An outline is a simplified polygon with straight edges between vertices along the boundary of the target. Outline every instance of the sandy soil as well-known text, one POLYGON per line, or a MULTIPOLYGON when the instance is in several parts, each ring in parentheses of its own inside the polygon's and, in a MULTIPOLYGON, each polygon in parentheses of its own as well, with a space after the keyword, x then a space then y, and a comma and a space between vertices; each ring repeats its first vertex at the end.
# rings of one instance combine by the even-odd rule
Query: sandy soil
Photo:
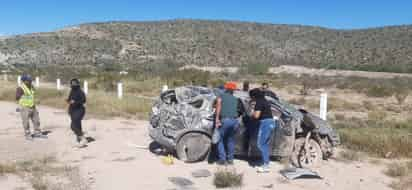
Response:
MULTIPOLYGON (((89 143, 89 147, 82 149, 74 148, 74 136, 69 128, 69 119, 64 111, 45 107, 39 107, 40 114, 43 130, 50 130, 49 139, 38 139, 32 142, 25 141, 23 137, 23 131, 18 113, 15 112, 16 105, 12 103, 0 102, 0 115, 2 123, 0 129, 0 161, 22 160, 49 155, 55 155, 59 161, 65 164, 79 167, 81 175, 87 182, 92 190, 120 190, 151 189, 155 190, 182 189, 169 181, 168 177, 184 177, 194 182, 193 186, 185 189, 214 189, 212 183, 213 177, 201 178, 193 178, 190 173, 198 169, 207 169, 212 172, 217 170, 218 166, 205 162, 188 164, 175 160, 174 164, 169 166, 162 163, 161 158, 144 149, 139 149, 129 145, 134 144, 147 146, 151 141, 147 134, 147 122, 119 118, 106 120, 88 119, 84 121, 84 128, 87 132, 87 136, 93 137, 96 141, 89 143)), ((374 165, 367 161, 347 163, 331 160, 325 161, 323 166, 316 170, 323 178, 322 180, 316 179, 304 179, 288 181, 278 173, 284 166, 277 162, 272 162, 272 172, 268 174, 258 174, 246 161, 236 160, 235 165, 236 171, 244 173, 244 185, 242 189, 252 190, 267 189, 301 190, 324 189, 344 190, 373 189, 381 190, 390 189, 388 185, 393 181, 383 174, 384 165, 374 165), (273 185, 269 188, 264 186, 273 185)), ((0 177, 0 189, 11 190, 29 188, 27 183, 15 176, 0 177)))

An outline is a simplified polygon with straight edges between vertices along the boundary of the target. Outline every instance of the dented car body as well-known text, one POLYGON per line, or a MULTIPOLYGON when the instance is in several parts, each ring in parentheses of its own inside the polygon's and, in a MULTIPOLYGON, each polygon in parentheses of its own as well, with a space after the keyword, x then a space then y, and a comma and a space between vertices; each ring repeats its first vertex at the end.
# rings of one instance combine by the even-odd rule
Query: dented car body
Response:
MULTIPOLYGON (((214 105, 216 98, 221 91, 220 90, 194 86, 184 86, 161 93, 160 97, 155 101, 150 114, 150 123, 149 132, 152 139, 166 149, 176 152, 179 159, 189 162, 198 161, 204 159, 211 149, 211 138, 214 127, 214 105)), ((333 154, 333 150, 340 142, 339 136, 334 129, 329 126, 327 122, 312 114, 303 109, 297 109, 293 106, 281 100, 265 97, 271 104, 273 114, 277 119, 278 126, 274 131, 271 138, 272 149, 271 155, 275 157, 291 159, 292 163, 299 167, 310 167, 318 165, 322 159, 327 159, 333 154)), ((234 95, 241 100, 243 106, 246 111, 240 118, 241 124, 237 130, 235 137, 236 141, 235 154, 241 156, 255 157, 260 155, 256 145, 258 126, 258 121, 250 119, 248 115, 253 107, 253 102, 250 98, 247 92, 239 91, 235 91, 234 95)))

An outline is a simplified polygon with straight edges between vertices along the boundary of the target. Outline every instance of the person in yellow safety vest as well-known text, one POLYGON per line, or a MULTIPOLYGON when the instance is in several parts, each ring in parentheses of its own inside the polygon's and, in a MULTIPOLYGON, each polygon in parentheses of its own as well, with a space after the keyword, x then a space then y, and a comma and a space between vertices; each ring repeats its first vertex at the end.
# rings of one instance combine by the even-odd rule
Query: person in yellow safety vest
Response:
POLYGON ((40 123, 39 114, 35 104, 35 90, 32 84, 32 78, 28 75, 23 75, 21 79, 22 83, 16 90, 16 100, 19 105, 19 111, 21 115, 24 131, 26 140, 33 140, 33 138, 45 138, 48 136, 43 135, 40 129, 40 123), (30 120, 32 120, 34 131, 34 133, 31 133, 30 128, 30 120))

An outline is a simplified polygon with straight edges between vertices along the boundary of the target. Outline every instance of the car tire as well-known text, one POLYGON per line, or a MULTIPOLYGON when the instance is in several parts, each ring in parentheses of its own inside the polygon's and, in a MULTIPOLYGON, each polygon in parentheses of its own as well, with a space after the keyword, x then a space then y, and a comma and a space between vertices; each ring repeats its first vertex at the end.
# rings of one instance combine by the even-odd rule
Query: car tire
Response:
POLYGON ((319 166, 322 161, 323 157, 321 148, 318 142, 313 139, 309 139, 309 146, 308 144, 309 153, 310 154, 306 155, 305 146, 304 148, 305 142, 305 137, 301 137, 295 140, 294 149, 292 153, 291 160, 293 165, 297 167, 304 168, 315 168, 319 166))
POLYGON ((194 162, 203 160, 208 154, 210 150, 211 146, 211 140, 207 135, 200 133, 195 132, 191 132, 191 133, 186 134, 182 137, 179 140, 176 147, 176 152, 179 159, 186 162, 194 162))

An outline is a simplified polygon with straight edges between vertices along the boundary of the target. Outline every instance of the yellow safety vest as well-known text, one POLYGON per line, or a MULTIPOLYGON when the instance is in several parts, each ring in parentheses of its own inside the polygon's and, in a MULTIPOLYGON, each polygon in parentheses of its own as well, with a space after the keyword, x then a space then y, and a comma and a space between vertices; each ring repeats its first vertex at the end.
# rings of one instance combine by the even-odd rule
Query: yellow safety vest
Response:
POLYGON ((22 88, 24 93, 21 97, 19 101, 19 103, 21 106, 30 108, 34 107, 35 103, 34 97, 35 93, 34 89, 32 87, 31 89, 29 88, 24 84, 22 84, 21 87, 22 88))

